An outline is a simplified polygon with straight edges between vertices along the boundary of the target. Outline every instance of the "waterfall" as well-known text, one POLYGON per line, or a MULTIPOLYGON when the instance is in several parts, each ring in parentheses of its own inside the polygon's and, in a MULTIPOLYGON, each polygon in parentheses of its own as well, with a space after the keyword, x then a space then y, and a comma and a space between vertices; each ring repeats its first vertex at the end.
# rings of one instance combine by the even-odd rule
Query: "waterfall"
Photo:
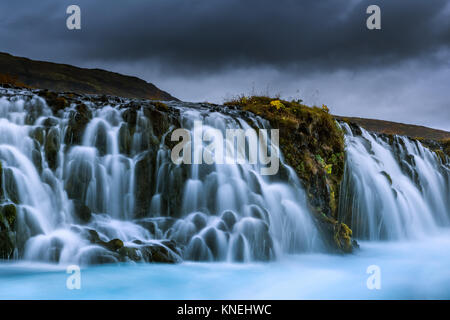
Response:
POLYGON ((448 157, 443 159, 417 141, 401 136, 389 137, 368 132, 361 128, 354 130, 346 123, 341 125, 345 131, 346 151, 346 165, 344 177, 341 185, 340 210, 340 217, 350 225, 356 238, 370 240, 392 240, 415 239, 427 236, 437 232, 439 228, 450 226, 450 162, 448 157))
MULTIPOLYGON (((279 173, 273 176, 261 175, 261 165, 247 162, 232 164, 192 164, 174 163, 171 159, 171 149, 175 142, 170 141, 170 133, 177 128, 184 128, 194 135, 203 136, 232 129, 245 129, 255 133, 260 128, 271 129, 266 121, 256 116, 243 117, 231 108, 214 110, 209 106, 171 101, 168 106, 125 99, 107 99, 101 103, 86 96, 64 109, 52 109, 42 97, 25 90, 0 89, 0 158, 3 182, 0 186, 4 204, 14 204, 17 210, 15 258, 50 262, 87 264, 123 261, 172 261, 189 260, 212 261, 253 261, 274 259, 282 254, 323 250, 324 246, 308 208, 304 191, 294 171, 281 160, 279 173), (201 132, 195 132, 194 121, 201 121, 203 125, 201 132)), ((193 154, 204 154, 208 144, 204 142, 193 149, 193 154)), ((245 150, 237 150, 239 157, 248 161, 245 150)))

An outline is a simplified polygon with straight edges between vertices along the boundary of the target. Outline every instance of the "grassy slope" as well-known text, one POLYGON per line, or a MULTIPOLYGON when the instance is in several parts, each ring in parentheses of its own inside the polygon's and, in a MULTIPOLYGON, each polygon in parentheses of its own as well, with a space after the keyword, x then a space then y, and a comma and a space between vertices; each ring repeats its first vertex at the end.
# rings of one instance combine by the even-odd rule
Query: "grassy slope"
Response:
POLYGON ((450 139, 450 132, 429 128, 422 126, 387 121, 381 120, 369 119, 353 117, 349 117, 335 116, 335 118, 340 120, 352 122, 366 129, 366 130, 373 131, 378 133, 391 134, 403 135, 408 136, 412 138, 416 138, 435 140, 439 141, 442 140, 450 139))
POLYGON ((84 94, 103 94, 112 95, 130 98, 137 98, 157 100, 177 100, 168 93, 161 90, 152 84, 136 77, 127 76, 99 69, 90 69, 80 68, 68 65, 32 60, 26 58, 16 57, 6 53, 0 53, 0 81, 20 86, 24 84, 31 87, 47 89, 59 92, 69 91, 84 94), (11 78, 15 81, 6 81, 11 78))

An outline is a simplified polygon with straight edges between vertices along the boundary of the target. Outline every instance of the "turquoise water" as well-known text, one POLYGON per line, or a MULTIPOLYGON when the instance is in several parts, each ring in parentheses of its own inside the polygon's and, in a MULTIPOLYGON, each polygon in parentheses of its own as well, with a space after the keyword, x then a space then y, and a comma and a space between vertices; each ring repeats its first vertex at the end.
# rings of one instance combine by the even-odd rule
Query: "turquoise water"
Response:
POLYGON ((450 235, 447 229, 445 234, 430 239, 395 243, 361 243, 361 249, 354 254, 343 256, 339 255, 315 254, 286 256, 281 260, 270 263, 240 264, 214 263, 184 263, 177 265, 133 264, 107 265, 81 268, 81 290, 70 290, 66 288, 67 273, 64 266, 29 263, 0 263, 0 299, 7 299, 450 299, 450 235), (381 290, 368 290, 366 283, 369 276, 366 272, 369 265, 379 265, 381 272, 381 290))

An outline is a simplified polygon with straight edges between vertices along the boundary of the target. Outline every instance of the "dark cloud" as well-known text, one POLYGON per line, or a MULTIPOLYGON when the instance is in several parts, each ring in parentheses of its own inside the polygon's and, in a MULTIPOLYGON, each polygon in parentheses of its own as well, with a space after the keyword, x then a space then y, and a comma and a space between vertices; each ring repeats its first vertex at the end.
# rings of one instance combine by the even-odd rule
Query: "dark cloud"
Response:
POLYGON ((342 114, 378 117, 389 120, 408 121, 448 129, 450 92, 432 81, 449 80, 450 34, 450 3, 446 0, 370 0, 188 0, 115 1, 69 0, 57 1, 51 0, 31 1, 18 0, 0 4, 0 50, 27 57, 74 64, 89 67, 98 67, 139 76, 162 87, 182 99, 219 101, 228 95, 270 88, 270 92, 281 93, 286 97, 300 95, 312 103, 327 103, 335 107, 335 111, 342 114), (82 11, 82 31, 70 31, 65 28, 66 9, 69 4, 78 4, 82 11), (382 15, 382 30, 370 31, 366 28, 366 8, 372 4, 380 5, 382 15), (434 114, 438 109, 442 113, 434 115, 419 108, 427 104, 434 114), (419 79, 423 75, 427 75, 428 79, 419 79))
POLYGON ((450 45, 450 19, 445 10, 448 0, 347 1, 337 0, 308 1, 288 0, 199 0, 101 1, 79 0, 83 18, 82 30, 77 32, 70 31, 65 28, 65 9, 72 1, 47 1, 22 4, 18 1, 15 8, 5 4, 1 5, 3 28, 16 39, 5 46, 11 49, 27 46, 22 40, 30 42, 27 54, 33 55, 33 51, 40 55, 50 47, 57 46, 54 54, 75 60, 99 60, 115 62, 132 61, 158 61, 165 71, 206 71, 217 72, 218 68, 268 65, 276 67, 347 68, 393 63, 430 54, 450 45), (382 30, 369 32, 365 26, 367 5, 378 3, 382 11, 382 30))

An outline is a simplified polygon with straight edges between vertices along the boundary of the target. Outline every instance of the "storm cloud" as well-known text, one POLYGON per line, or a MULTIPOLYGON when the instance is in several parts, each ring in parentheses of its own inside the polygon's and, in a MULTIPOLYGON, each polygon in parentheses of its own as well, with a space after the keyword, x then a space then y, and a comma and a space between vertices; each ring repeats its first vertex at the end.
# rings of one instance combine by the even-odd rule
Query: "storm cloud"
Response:
POLYGON ((450 130, 450 94, 447 88, 450 82, 450 6, 447 0, 397 0, 393 1, 335 0, 277 0, 186 0, 118 1, 18 1, 0 4, 0 50, 17 55, 93 68, 97 67, 138 76, 185 100, 221 102, 224 98, 241 93, 265 93, 300 98, 311 104, 327 103, 335 114, 368 117, 415 123, 450 130), (79 4, 82 14, 82 30, 73 31, 66 29, 66 7, 71 4, 79 4), (372 3, 381 7, 382 30, 369 31, 366 27, 366 9, 372 3))

